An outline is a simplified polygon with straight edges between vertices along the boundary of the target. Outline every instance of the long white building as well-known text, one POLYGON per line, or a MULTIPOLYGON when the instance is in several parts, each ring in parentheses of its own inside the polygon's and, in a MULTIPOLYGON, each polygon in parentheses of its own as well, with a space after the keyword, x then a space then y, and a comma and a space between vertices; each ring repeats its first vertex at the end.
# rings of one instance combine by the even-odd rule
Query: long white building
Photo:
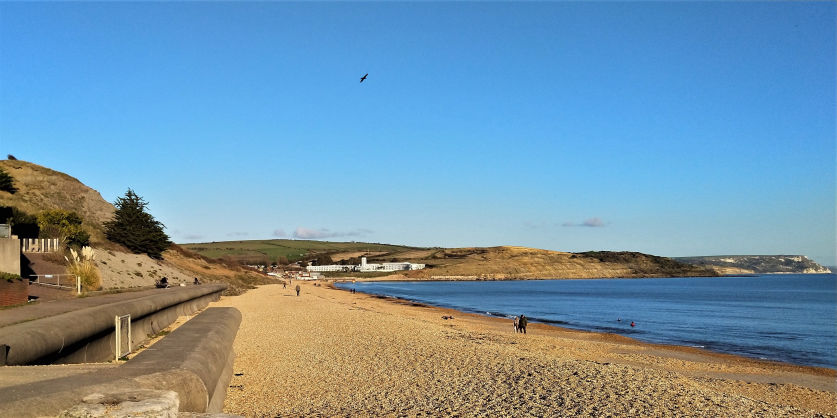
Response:
POLYGON ((307 266, 305 270, 315 272, 333 272, 337 271, 352 272, 379 272, 413 270, 425 269, 425 264, 418 264, 406 262, 394 262, 375 264, 368 264, 366 258, 362 256, 360 265, 333 265, 307 266))

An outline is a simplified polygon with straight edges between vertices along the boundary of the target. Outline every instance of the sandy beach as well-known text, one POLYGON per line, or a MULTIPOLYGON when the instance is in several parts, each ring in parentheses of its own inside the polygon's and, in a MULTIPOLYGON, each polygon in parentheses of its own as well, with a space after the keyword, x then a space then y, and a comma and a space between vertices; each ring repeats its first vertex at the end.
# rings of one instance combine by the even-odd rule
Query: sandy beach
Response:
POLYGON ((337 415, 388 416, 685 416, 836 416, 837 397, 834 370, 765 362, 689 348, 647 344, 619 336, 567 330, 540 324, 530 324, 528 335, 514 334, 510 321, 375 297, 296 281, 285 289, 280 285, 265 285, 239 296, 224 298, 212 306, 233 306, 242 312, 243 320, 235 342, 235 368, 223 411, 246 416, 333 416, 337 415), (292 287, 301 284, 301 295, 297 297, 292 287))

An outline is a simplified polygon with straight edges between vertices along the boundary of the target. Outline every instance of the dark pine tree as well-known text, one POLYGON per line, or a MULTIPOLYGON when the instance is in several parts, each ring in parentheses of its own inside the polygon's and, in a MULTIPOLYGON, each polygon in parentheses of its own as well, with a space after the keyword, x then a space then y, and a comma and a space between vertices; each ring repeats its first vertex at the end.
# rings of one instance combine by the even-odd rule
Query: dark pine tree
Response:
POLYGON ((14 181, 13 177, 0 167, 0 190, 8 192, 13 194, 18 190, 14 185, 14 181))
POLYGON ((147 203, 132 190, 128 189, 124 197, 119 197, 115 203, 116 209, 113 219, 105 223, 105 235, 111 241, 123 245, 135 253, 145 253, 156 259, 162 259, 162 252, 168 248, 171 243, 163 230, 165 228, 163 224, 153 218, 153 216, 146 212, 147 203))

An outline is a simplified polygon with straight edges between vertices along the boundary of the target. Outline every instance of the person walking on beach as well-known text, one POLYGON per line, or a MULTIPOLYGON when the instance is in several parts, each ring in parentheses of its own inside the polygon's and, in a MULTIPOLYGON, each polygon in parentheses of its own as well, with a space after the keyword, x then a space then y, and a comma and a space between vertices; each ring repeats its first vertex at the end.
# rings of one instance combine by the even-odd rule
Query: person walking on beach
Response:
POLYGON ((528 321, 525 315, 521 314, 519 318, 518 326, 520 331, 521 332, 525 334, 526 334, 526 329, 528 321))
POLYGON ((299 296, 300 292, 300 287, 298 283, 295 288, 296 291, 296 295, 299 296))
POLYGON ((513 325, 515 333, 518 333, 519 331, 519 322, 520 318, 519 316, 515 316, 513 321, 513 325))

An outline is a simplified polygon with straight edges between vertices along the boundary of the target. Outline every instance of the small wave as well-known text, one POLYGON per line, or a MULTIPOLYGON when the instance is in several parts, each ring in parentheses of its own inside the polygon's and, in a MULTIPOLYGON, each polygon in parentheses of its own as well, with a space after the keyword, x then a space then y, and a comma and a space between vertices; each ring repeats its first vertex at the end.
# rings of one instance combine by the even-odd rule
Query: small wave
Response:
POLYGON ((547 319, 534 317, 531 317, 528 319, 534 322, 537 322, 549 324, 566 325, 571 325, 570 323, 566 321, 556 320, 547 319))
MULTIPOLYGON (((516 315, 509 314, 501 312, 491 311, 479 311, 469 310, 465 308, 461 308, 457 307, 456 309, 461 310, 467 312, 479 313, 479 314, 493 317, 510 319, 514 319, 516 315)), ((533 318, 528 318, 531 320, 533 318)))

